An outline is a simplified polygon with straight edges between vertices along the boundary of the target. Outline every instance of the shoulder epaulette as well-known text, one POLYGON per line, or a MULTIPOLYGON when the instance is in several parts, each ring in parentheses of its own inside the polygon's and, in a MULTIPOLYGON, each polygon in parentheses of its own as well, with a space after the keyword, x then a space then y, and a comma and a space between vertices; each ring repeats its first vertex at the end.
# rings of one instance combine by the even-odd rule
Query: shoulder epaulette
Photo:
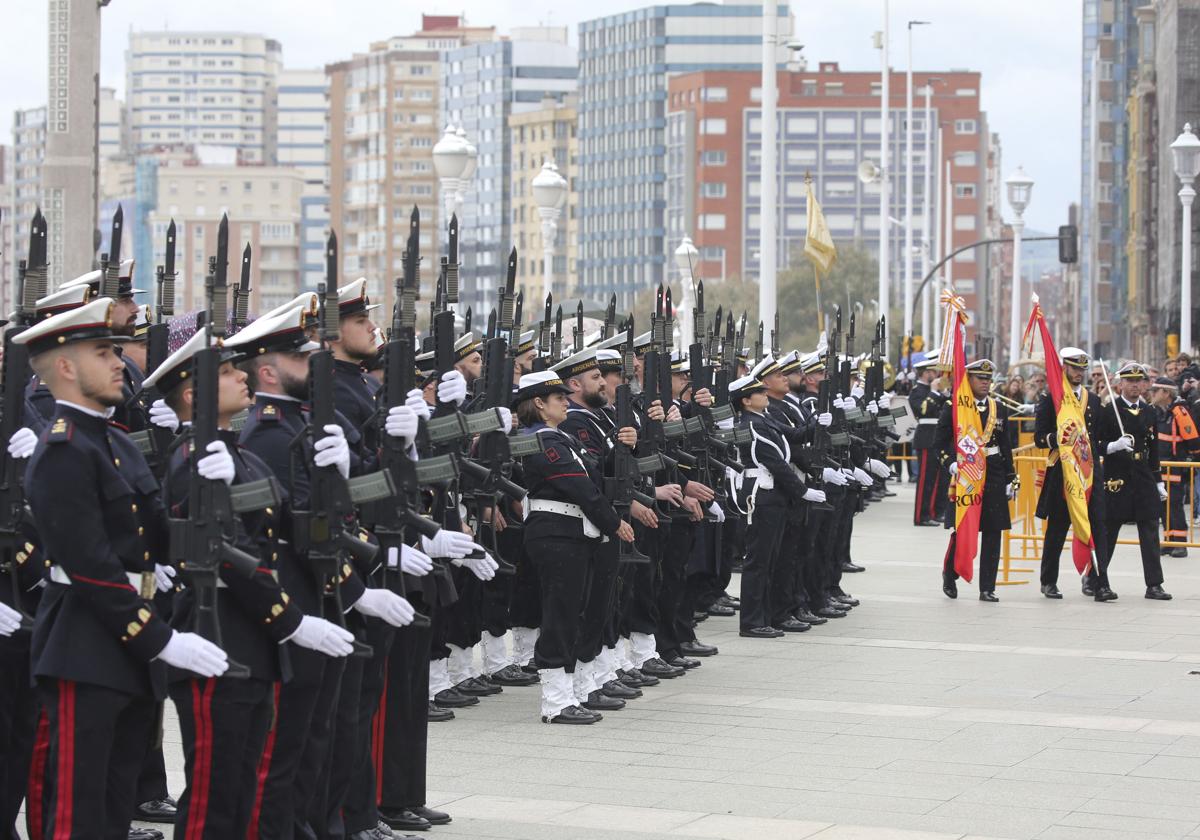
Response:
POLYGON ((70 441, 73 433, 73 423, 65 418, 59 417, 48 427, 45 439, 47 443, 60 443, 70 441))
POLYGON ((278 421, 280 418, 280 413, 276 405, 268 403, 259 408, 257 416, 260 421, 278 421))

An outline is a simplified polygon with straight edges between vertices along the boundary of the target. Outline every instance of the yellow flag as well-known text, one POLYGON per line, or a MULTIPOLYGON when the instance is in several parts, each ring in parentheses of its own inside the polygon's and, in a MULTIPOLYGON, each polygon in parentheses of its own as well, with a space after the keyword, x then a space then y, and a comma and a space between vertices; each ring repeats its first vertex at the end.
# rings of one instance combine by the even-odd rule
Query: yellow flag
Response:
POLYGON ((807 229, 804 252, 812 260, 821 273, 827 274, 836 260, 836 249, 822 211, 814 193, 811 181, 807 182, 807 229))

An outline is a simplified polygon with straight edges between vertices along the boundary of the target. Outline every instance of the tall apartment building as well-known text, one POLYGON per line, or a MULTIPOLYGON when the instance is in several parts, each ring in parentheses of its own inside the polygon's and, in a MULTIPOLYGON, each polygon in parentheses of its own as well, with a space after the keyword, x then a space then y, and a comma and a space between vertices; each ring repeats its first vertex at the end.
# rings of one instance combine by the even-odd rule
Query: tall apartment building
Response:
POLYGON ((212 31, 131 32, 126 53, 126 90, 132 149, 138 151, 178 144, 223 146, 236 149, 242 161, 254 163, 272 163, 275 159, 275 90, 282 63, 282 49, 279 42, 259 34, 212 31))
MULTIPOLYGON (((577 188, 580 192, 579 294, 601 300, 616 291, 621 306, 629 306, 636 292, 664 281, 670 252, 676 245, 668 241, 666 223, 667 83, 671 76, 700 69, 754 71, 762 64, 762 4, 726 4, 658 5, 585 21, 579 25, 580 164, 577 188)), ((789 6, 778 5, 778 67, 784 68, 793 25, 789 6)))
POLYGON ((436 276, 437 183, 432 164, 432 148, 441 135, 439 99, 443 52, 471 42, 493 40, 494 27, 466 27, 458 17, 426 16, 420 32, 372 44, 369 51, 325 67, 329 82, 329 122, 330 212, 333 228, 338 231, 342 274, 348 278, 367 277, 369 295, 390 305, 394 277, 401 271, 412 206, 420 210, 422 225, 420 243, 424 263, 423 282, 427 296, 436 276))
POLYGON ((538 312, 536 304, 552 291, 543 286, 544 249, 541 216, 530 185, 547 160, 553 161, 567 184, 566 202, 559 216, 551 268, 553 290, 557 299, 576 297, 578 238, 577 234, 579 193, 575 186, 578 169, 577 98, 569 96, 562 101, 547 99, 535 110, 512 115, 509 120, 511 152, 512 244, 518 249, 517 288, 525 290, 526 312, 538 312))
MULTIPOLYGON (((463 284, 459 294, 463 304, 486 313, 495 302, 495 292, 505 275, 507 256, 513 244, 512 157, 509 126, 512 116, 541 108, 545 98, 560 100, 577 89, 578 61, 575 49, 567 43, 567 27, 514 29, 509 39, 470 44, 445 52, 441 85, 440 123, 461 126, 478 151, 477 168, 458 206, 463 284)), ((442 215, 442 231, 449 220, 442 215)))
POLYGON ((128 129, 127 114, 123 101, 117 98, 115 90, 111 88, 100 88, 98 123, 98 156, 101 163, 107 159, 119 157, 127 153, 128 145, 128 129))
MULTIPOLYGON (((673 251, 686 234, 700 251, 700 273, 706 277, 736 276, 757 281, 759 271, 761 116, 760 71, 698 71, 676 76, 669 81, 667 102, 666 213, 667 250, 673 251)), ((846 72, 830 61, 813 70, 789 70, 778 73, 778 117, 777 250, 781 268, 802 257, 807 224, 806 176, 810 176, 834 240, 878 253, 881 230, 889 234, 890 273, 897 302, 902 301, 904 228, 879 219, 879 183, 861 183, 857 170, 862 161, 880 162, 880 79, 879 72, 846 72)), ((933 166, 930 243, 939 242, 946 210, 937 193, 947 161, 951 162, 953 248, 984 238, 988 220, 986 197, 989 146, 986 116, 980 109, 980 75, 974 71, 915 72, 913 168, 914 246, 922 244, 926 170, 933 166), (931 125, 924 124, 923 89, 932 83, 931 125), (924 155, 926 132, 931 132, 931 160, 924 155)), ((893 73, 888 131, 891 217, 903 220, 905 210, 905 107, 904 74, 893 73)), ((953 265, 954 287, 967 299, 970 311, 989 299, 980 267, 986 254, 967 250, 953 265)), ((914 286, 921 281, 920 258, 914 258, 914 286)))
MULTIPOLYGON (((45 155, 47 108, 43 107, 19 110, 14 113, 11 156, 12 169, 8 179, 6 209, 11 211, 10 219, 5 220, 5 227, 11 227, 12 247, 5 250, 3 258, 10 276, 14 277, 18 261, 27 257, 31 218, 42 202, 42 167, 45 155)), ((5 285, 0 294, 11 303, 11 286, 5 285)))
POLYGON ((311 69, 285 69, 279 76, 277 88, 277 121, 276 140, 278 165, 296 167, 303 176, 305 186, 301 202, 301 288, 315 288, 324 275, 324 240, 329 227, 329 168, 326 154, 328 78, 323 68, 311 69))
POLYGON ((7 144, 0 144, 0 211, 4 215, 0 220, 0 254, 4 255, 0 260, 0 311, 10 312, 16 291, 16 262, 9 257, 15 252, 14 241, 13 196, 14 164, 13 147, 7 144))

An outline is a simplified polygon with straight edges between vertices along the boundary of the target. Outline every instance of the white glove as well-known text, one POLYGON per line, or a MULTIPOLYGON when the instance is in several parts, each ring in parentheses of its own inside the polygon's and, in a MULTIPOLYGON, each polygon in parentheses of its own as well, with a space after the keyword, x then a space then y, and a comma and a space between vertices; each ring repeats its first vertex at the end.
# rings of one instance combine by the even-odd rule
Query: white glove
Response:
POLYGON ((36 446, 38 437, 29 427, 22 427, 12 434, 8 444, 8 454, 15 459, 22 459, 30 457, 36 446))
POLYGON ((498 565, 492 557, 478 545, 473 545, 473 551, 483 551, 483 557, 467 557, 452 559, 451 564, 468 568, 479 580, 486 581, 494 578, 498 565))
POLYGON ((413 441, 416 437, 419 423, 418 417, 415 411, 407 406, 393 406, 388 412, 385 422, 385 432, 391 437, 400 438, 407 442, 413 441))
POLYGON ((837 486, 845 486, 848 482, 848 477, 839 469, 824 467, 822 473, 822 477, 825 482, 837 486))
POLYGON ((318 440, 315 444, 314 464, 318 467, 323 467, 334 464, 343 478, 349 478, 350 454, 349 447, 342 429, 338 424, 329 424, 324 427, 327 436, 318 440))
POLYGON ((817 424, 825 428, 831 426, 833 419, 831 412, 824 412, 817 415, 817 424))
POLYGON ((721 420, 716 423, 717 428, 724 430, 731 430, 734 426, 734 419, 731 417, 721 420))
POLYGON ((430 419, 431 413, 429 404, 425 401, 422 390, 414 388, 407 393, 406 398, 405 405, 416 413, 418 417, 427 421, 430 419))
POLYGON ((1106 450, 1107 454, 1111 454, 1122 451, 1132 451, 1133 446, 1130 438, 1126 434, 1108 444, 1106 450))
POLYGON ((865 391, 861 384, 856 384, 851 387, 850 396, 856 399, 861 399, 865 395, 865 391))
POLYGON ((1032 414, 1036 411, 1036 406, 1031 403, 1025 403, 1020 405, 1018 412, 1020 414, 1032 414))
POLYGON ((221 480, 227 485, 232 484, 236 474, 235 464, 223 441, 216 440, 209 443, 206 449, 210 454, 200 459, 197 463, 197 469, 201 477, 212 480, 221 480))
POLYGON ((879 407, 876 401, 871 401, 867 403, 866 410, 869 413, 874 416, 878 415, 879 411, 879 407))
POLYGON ((10 636, 19 629, 21 617, 20 613, 15 609, 0 601, 0 637, 6 637, 10 636))
POLYGON ((879 409, 886 411, 890 409, 890 404, 892 396, 889 392, 885 392, 880 395, 877 401, 879 409))
POLYGON ((379 618, 392 626, 401 627, 411 624, 415 612, 410 603, 402 597, 386 589, 368 588, 359 599, 353 604, 353 608, 364 615, 379 618))
POLYGON ((864 487, 869 487, 873 486, 873 480, 869 474, 861 468, 855 467, 853 472, 855 480, 864 487))
POLYGON ((389 568, 394 568, 398 565, 404 573, 419 577, 427 574, 433 569, 433 561, 427 554, 407 545, 401 545, 399 552, 395 546, 388 549, 387 564, 389 568))
POLYGON ((948 468, 949 475, 952 477, 956 476, 958 472, 958 465, 956 461, 950 464, 948 468))
POLYGON ((720 505, 714 500, 709 507, 709 512, 713 514, 716 518, 717 523, 719 524, 724 522, 726 517, 720 505))
POLYGON ((422 550, 429 556, 435 558, 461 558, 475 550, 475 543, 470 535, 450 529, 441 528, 432 539, 421 536, 422 550))
POLYGON ((467 383, 460 371, 452 370, 443 375, 437 387, 437 397, 439 402, 460 405, 465 401, 467 393, 467 383))
POLYGON ((1005 493, 1006 499, 1012 499, 1014 494, 1014 488, 1011 482, 1006 485, 1005 489, 1005 493))
POLYGON ((174 567, 159 564, 155 564, 154 572, 156 583, 157 592, 167 592, 173 589, 174 585, 174 579, 177 573, 174 567))
POLYGON ((803 500, 819 504, 826 502, 826 494, 821 490, 814 488, 807 488, 803 495, 803 500))
MULTIPOLYGON (((834 396, 832 403, 833 407, 840 409, 846 409, 846 402, 840 393, 834 396)), ((853 402, 849 403, 852 407, 853 402)))
POLYGON ((892 475, 891 469, 884 462, 874 459, 869 459, 868 464, 870 471, 880 478, 886 479, 892 475))
POLYGON ((512 428, 512 421, 513 415, 511 409, 504 407, 497 407, 496 409, 500 414, 502 422, 502 430, 507 434, 512 428))
POLYGON ((296 631, 284 641, 290 641, 301 647, 319 652, 331 657, 344 657, 352 654, 354 637, 351 632, 327 620, 314 616, 304 615, 296 631))
POLYGON ((194 633, 174 631, 168 642, 156 658, 176 668, 192 672, 206 678, 219 677, 228 669, 228 658, 225 652, 213 643, 194 633))
POLYGON ((158 427, 168 429, 173 432, 177 431, 180 424, 178 417, 173 409, 168 406, 163 399, 159 399, 153 402, 148 412, 149 419, 152 424, 158 427))
POLYGON ((1165 486, 1165 482, 1158 482, 1156 486, 1157 486, 1158 493, 1161 501, 1166 501, 1168 497, 1168 492, 1165 486))

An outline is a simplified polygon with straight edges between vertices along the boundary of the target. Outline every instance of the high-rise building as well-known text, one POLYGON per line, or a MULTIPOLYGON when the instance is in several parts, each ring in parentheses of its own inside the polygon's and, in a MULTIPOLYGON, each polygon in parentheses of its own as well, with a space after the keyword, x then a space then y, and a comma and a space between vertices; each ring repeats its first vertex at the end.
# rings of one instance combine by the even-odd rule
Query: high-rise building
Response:
POLYGON ((178 144, 223 146, 236 149, 242 161, 253 163, 272 163, 275 159, 275 89, 282 64, 282 50, 279 42, 259 34, 215 31, 131 31, 126 56, 126 92, 133 152, 178 144))
MULTIPOLYGON (((12 166, 7 193, 10 197, 7 203, 12 216, 4 222, 7 228, 11 222, 12 248, 4 251, 4 259, 10 275, 15 277, 16 263, 27 256, 31 221, 35 212, 41 206, 42 167, 45 156, 47 108, 43 107, 19 110, 14 113, 11 159, 12 166)), ((11 301, 10 287, 6 285, 2 293, 11 301)))
POLYGON ((494 27, 468 27, 457 17, 425 16, 421 32, 372 44, 369 51, 325 67, 329 82, 329 173, 330 217, 339 237, 341 272, 348 279, 366 276, 370 296, 390 305, 393 279, 401 270, 411 211, 414 205, 420 210, 422 225, 420 244, 425 266, 423 280, 428 294, 436 266, 437 182, 432 163, 432 149, 442 133, 438 124, 442 52, 472 42, 493 40, 494 27))
POLYGON ((8 256, 14 253, 13 185, 14 175, 14 158, 12 145, 0 144, 0 212, 3 216, 0 220, 0 251, 4 256, 0 261, 0 312, 11 312, 16 290, 16 263, 8 256))
MULTIPOLYGON (((666 222, 667 83, 671 76, 704 68, 711 70, 757 71, 762 65, 762 4, 725 4, 656 5, 586 21, 579 25, 580 163, 576 187, 580 192, 579 294, 602 300, 615 291, 622 306, 629 306, 636 292, 664 281, 672 244, 668 240, 666 222)), ((785 67, 793 23, 788 5, 778 5, 778 67, 785 67)))
POLYGON ((301 172, 305 183, 301 204, 301 288, 315 288, 324 275, 324 239, 329 227, 329 170, 326 153, 328 77, 323 68, 311 69, 286 69, 280 74, 277 89, 277 157, 279 165, 295 167, 301 172))
POLYGON ((543 282, 544 245, 542 219, 530 185, 546 161, 553 161, 567 184, 566 201, 558 216, 551 270, 551 276, 556 298, 576 297, 578 237, 577 224, 579 193, 574 187, 578 169, 577 98, 569 95, 564 101, 545 99, 538 109, 512 115, 509 120, 511 150, 512 240, 518 250, 517 287, 525 289, 526 311, 531 314, 526 323, 539 311, 537 305, 552 289, 545 288, 543 282))
POLYGON ((124 156, 128 151, 128 130, 127 113, 123 101, 117 98, 114 89, 101 87, 100 92, 98 122, 98 156, 102 166, 105 160, 124 156))
MULTIPOLYGON (((514 30, 507 39, 462 46, 444 53, 441 89, 440 124, 462 126, 467 139, 477 147, 477 167, 456 208, 460 231, 460 258, 463 267, 460 301, 486 313, 494 302, 495 291, 504 278, 508 253, 512 245, 512 152, 509 119, 515 115, 541 108, 546 97, 559 101, 576 90, 578 71, 577 51, 567 43, 567 27, 540 27, 514 30)), ((444 211, 445 199, 443 195, 442 230, 448 221, 444 211)))

